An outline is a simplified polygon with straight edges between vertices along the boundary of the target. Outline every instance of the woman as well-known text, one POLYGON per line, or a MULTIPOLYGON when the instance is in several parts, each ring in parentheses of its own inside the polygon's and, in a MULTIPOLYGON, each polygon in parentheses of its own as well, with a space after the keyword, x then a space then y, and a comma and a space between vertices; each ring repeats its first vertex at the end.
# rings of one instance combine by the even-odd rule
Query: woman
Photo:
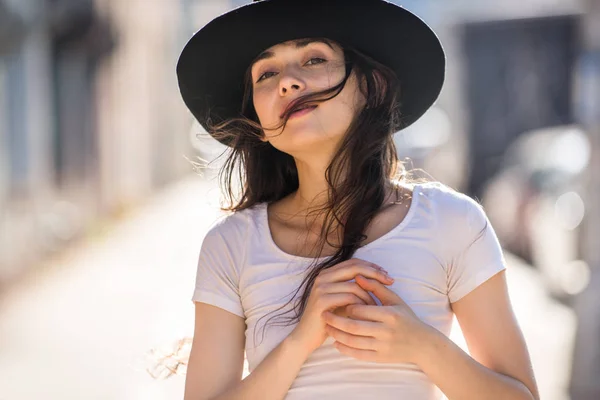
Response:
POLYGON ((208 399, 439 399, 442 391, 449 399, 538 399, 538 395, 526 346, 513 314, 506 289, 505 266, 497 238, 477 202, 438 183, 412 183, 398 162, 391 135, 415 122, 436 100, 444 80, 445 56, 437 37, 421 20, 404 9, 381 0, 264 0, 244 6, 218 17, 194 35, 183 50, 177 69, 181 93, 188 108, 211 135, 231 148, 222 175, 233 213, 213 224, 202 244, 193 299, 196 307, 195 328, 186 380, 185 399, 208 399), (472 356, 465 353, 448 339, 453 313, 458 317, 472 356), (251 374, 241 380, 245 350, 251 374), (239 199, 233 200, 234 177, 241 183, 239 199))

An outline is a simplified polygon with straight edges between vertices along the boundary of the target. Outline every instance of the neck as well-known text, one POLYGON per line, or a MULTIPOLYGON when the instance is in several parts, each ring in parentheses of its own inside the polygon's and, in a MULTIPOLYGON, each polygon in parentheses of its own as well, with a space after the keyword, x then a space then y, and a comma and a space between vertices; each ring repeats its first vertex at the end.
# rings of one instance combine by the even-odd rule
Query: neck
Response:
POLYGON ((316 161, 313 157, 309 162, 296 158, 295 160, 298 173, 299 185, 298 189, 290 198, 291 204, 295 210, 303 214, 322 207, 328 202, 329 191, 327 182, 325 178, 326 170, 329 164, 329 160, 321 159, 316 161))
MULTIPOLYGON (((288 212, 298 216, 306 216, 310 214, 313 216, 312 221, 318 225, 322 223, 325 215, 322 213, 311 214, 314 211, 323 209, 329 201, 329 186, 326 180, 326 171, 331 162, 331 152, 325 152, 321 154, 315 154, 314 152, 309 156, 295 155, 294 158, 296 165, 298 174, 299 184, 297 191, 290 195, 287 200, 286 208, 288 212)), ((386 188, 386 200, 396 193, 391 185, 386 188)), ((343 173, 340 178, 344 178, 343 173)))

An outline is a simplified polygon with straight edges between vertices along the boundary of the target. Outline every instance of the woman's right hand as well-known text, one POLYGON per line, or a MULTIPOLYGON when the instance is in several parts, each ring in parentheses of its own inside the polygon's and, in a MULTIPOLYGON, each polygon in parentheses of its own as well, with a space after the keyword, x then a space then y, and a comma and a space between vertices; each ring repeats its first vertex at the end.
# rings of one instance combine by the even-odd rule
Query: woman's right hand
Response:
POLYGON ((332 311, 339 307, 344 307, 350 304, 377 305, 370 294, 359 286, 356 282, 349 282, 358 275, 380 281, 383 285, 389 285, 393 283, 393 279, 386 276, 385 270, 375 264, 359 259, 353 258, 321 271, 315 280, 310 293, 303 313, 298 323, 290 335, 294 342, 303 346, 310 354, 324 342, 328 335, 325 329, 326 324, 322 316, 324 311, 332 311))

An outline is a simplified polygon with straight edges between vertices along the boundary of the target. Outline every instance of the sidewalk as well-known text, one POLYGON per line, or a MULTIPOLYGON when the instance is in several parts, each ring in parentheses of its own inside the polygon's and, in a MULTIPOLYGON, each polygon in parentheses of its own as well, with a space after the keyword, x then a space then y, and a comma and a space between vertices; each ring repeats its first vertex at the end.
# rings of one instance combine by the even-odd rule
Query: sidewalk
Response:
MULTIPOLYGON (((204 231, 214 221, 218 192, 214 186, 194 176, 173 185, 112 229, 105 237, 97 238, 36 273, 4 294, 0 302, 0 400, 36 400, 40 399, 81 400, 151 400, 182 399, 184 377, 175 377, 165 381, 155 381, 144 371, 148 365, 145 355, 151 348, 168 344, 193 332, 193 305, 190 300, 193 288, 198 253, 204 231)), ((537 280, 535 271, 508 254, 510 292, 516 314, 528 342, 543 400, 568 400, 563 393, 566 386, 575 321, 571 311, 549 299, 537 280)), ((461 344, 460 332, 453 332, 453 338, 461 344)))

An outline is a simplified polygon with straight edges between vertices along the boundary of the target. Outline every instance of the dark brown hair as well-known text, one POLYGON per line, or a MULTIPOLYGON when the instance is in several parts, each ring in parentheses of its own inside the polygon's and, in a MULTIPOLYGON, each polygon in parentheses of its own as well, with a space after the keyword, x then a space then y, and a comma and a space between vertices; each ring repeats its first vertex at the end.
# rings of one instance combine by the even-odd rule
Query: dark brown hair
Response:
MULTIPOLYGON (((326 179, 329 191, 327 204, 314 212, 324 213, 324 221, 314 261, 309 268, 308 273, 291 298, 296 299, 293 309, 294 315, 287 318, 286 323, 298 321, 303 312, 315 278, 323 270, 351 258, 366 238, 364 233, 367 227, 384 203, 387 188, 392 184, 398 188, 400 183, 409 181, 408 173, 398 158, 392 135, 403 127, 398 102, 401 90, 397 76, 391 69, 357 50, 341 45, 345 60, 345 77, 340 83, 326 90, 301 97, 287 109, 281 127, 285 126, 290 114, 308 104, 316 104, 333 98, 341 92, 353 71, 356 75, 358 85, 366 100, 366 105, 356 115, 326 171, 326 179), (326 243, 337 250, 334 254, 318 262, 326 243), (341 232, 341 243, 332 243, 328 240, 332 232, 341 232), (296 297, 303 288, 302 295, 296 297)), ((208 130, 213 137, 229 142, 231 147, 222 155, 226 157, 219 173, 219 179, 227 201, 222 210, 235 212, 247 209, 264 202, 276 202, 297 190, 299 185, 297 169, 293 157, 280 151, 267 142, 260 140, 264 133, 252 104, 252 91, 251 68, 247 69, 244 85, 245 89, 240 117, 213 124, 208 130)), ((179 365, 187 363, 173 353, 161 359, 164 368, 175 374, 179 365), (176 367, 168 366, 165 360, 178 360, 176 367)), ((189 343, 189 339, 182 339, 178 348, 184 343, 189 343)), ((290 300, 276 312, 289 304, 290 300)), ((317 39, 330 43, 327 39, 317 39)))
MULTIPOLYGON (((296 298, 299 291, 305 289, 294 305, 294 316, 287 318, 287 323, 298 321, 303 312, 315 278, 323 270, 351 258, 366 238, 364 232, 383 204, 390 182, 398 183, 407 178, 398 158, 392 135, 401 128, 401 117, 397 101, 401 90, 397 77, 391 69, 356 50, 341 45, 345 60, 345 77, 340 83, 326 90, 300 97, 286 111, 282 125, 273 129, 284 127, 290 114, 308 104, 315 104, 331 99, 340 93, 353 72, 366 100, 366 106, 357 113, 326 171, 329 194, 327 204, 313 213, 324 213, 324 220, 315 258, 306 276, 291 298, 296 298), (335 254, 318 263, 319 258, 326 244, 336 249, 335 254), (336 237, 341 236, 341 243, 332 243, 329 238, 336 237)), ((231 142, 231 149, 219 174, 219 178, 230 203, 222 209, 235 212, 250 208, 261 202, 276 202, 297 190, 299 183, 295 162, 292 157, 260 139, 264 133, 252 104, 252 83, 249 67, 245 79, 245 93, 242 108, 242 116, 214 125, 209 131, 213 136, 231 142), (239 185, 238 190, 234 189, 235 182, 239 185)))

